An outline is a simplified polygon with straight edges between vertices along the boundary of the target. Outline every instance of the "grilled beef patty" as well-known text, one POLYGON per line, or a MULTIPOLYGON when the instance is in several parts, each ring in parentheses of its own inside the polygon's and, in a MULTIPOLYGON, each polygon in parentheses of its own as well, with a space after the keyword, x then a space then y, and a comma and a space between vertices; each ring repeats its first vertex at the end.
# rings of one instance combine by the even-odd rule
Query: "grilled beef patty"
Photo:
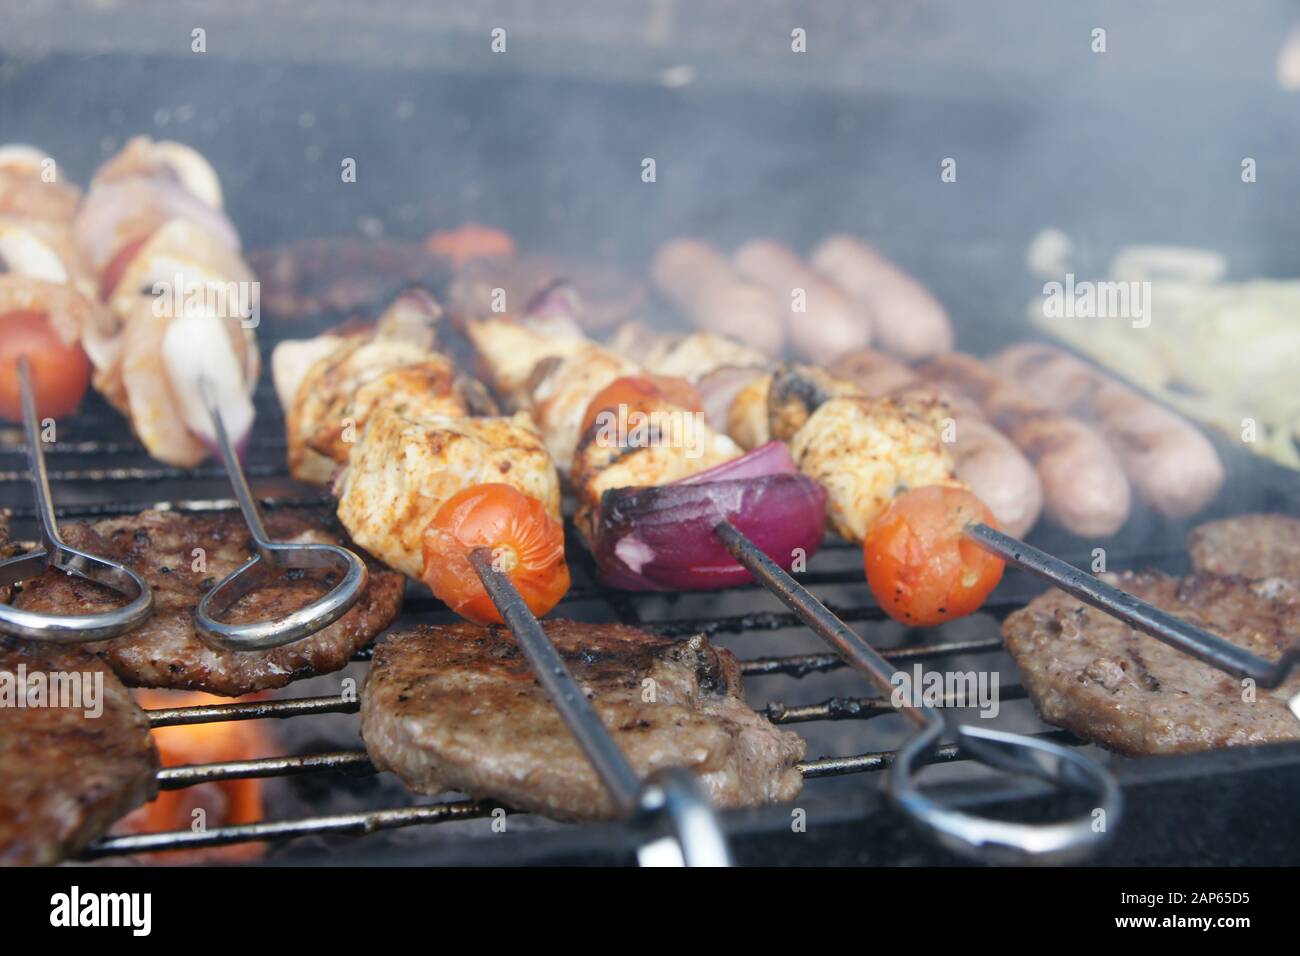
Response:
MULTIPOLYGON (((1300 692, 1300 673, 1275 690, 1253 689, 1253 701, 1240 681, 1053 589, 1007 618, 1001 631, 1043 719, 1128 755, 1164 754, 1300 739, 1300 720, 1288 710, 1287 699, 1300 692)), ((1180 579, 1151 571, 1107 577, 1121 588, 1172 613, 1200 625, 1261 656, 1276 660, 1300 632, 1300 586, 1275 577, 1264 580, 1199 573, 1180 579)))
POLYGON ((1255 579, 1280 578, 1300 584, 1300 520, 1281 514, 1248 514, 1211 522, 1199 526, 1189 535, 1188 545, 1196 570, 1222 574, 1233 574, 1255 579))
MULTIPOLYGON (((142 575, 154 589, 155 611, 142 627, 117 639, 87 645, 130 686, 190 689, 231 696, 283 686, 301 677, 338 670, 390 623, 399 611, 404 585, 401 576, 368 559, 369 582, 355 606, 341 619, 308 638, 268 650, 238 651, 218 650, 201 640, 192 611, 205 593, 254 553, 250 534, 239 513, 190 515, 148 510, 138 515, 62 527, 68 544, 123 562, 142 575), (199 563, 195 549, 202 549, 203 563, 199 563)), ((240 623, 280 618, 324 594, 338 582, 336 570, 291 571, 242 597, 225 615, 224 620, 240 623)), ((92 613, 125 604, 123 596, 87 580, 51 570, 23 586, 14 604, 27 610, 92 613)), ((338 543, 342 536, 328 511, 273 512, 264 517, 268 532, 275 540, 338 543)))
POLYGON ((124 814, 156 795, 159 762, 145 715, 122 684, 96 657, 77 648, 55 648, 0 638, 0 680, 8 687, 0 686, 0 863, 0 865, 49 865, 80 851, 124 814), (48 682, 50 674, 102 675, 102 698, 93 701, 83 693, 81 699, 64 698, 62 702, 79 706, 38 706, 16 707, 16 680, 24 664, 28 702, 36 674, 48 682))
MULTIPOLYGON (((440 626, 415 626, 392 633, 377 647, 361 700, 362 733, 375 766, 393 771, 413 789, 430 795, 452 790, 498 799, 508 806, 563 819, 611 817, 615 810, 597 776, 534 676, 509 630, 464 623, 440 626)), ((795 734, 777 729, 742 702, 738 664, 729 651, 714 649, 702 635, 680 643, 620 625, 555 620, 543 622, 546 630, 633 767, 642 774, 667 766, 684 766, 696 772, 717 806, 739 806, 794 799, 803 780, 795 764, 804 755, 805 743, 795 734)))

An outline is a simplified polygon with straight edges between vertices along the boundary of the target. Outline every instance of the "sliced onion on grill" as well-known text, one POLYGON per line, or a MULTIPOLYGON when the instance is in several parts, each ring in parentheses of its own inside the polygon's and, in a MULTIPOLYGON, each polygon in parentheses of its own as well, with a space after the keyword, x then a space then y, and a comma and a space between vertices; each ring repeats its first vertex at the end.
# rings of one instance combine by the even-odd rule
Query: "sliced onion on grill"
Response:
POLYGON ((797 472, 787 449, 779 443, 771 443, 733 461, 667 486, 612 489, 603 495, 595 548, 599 577, 604 585, 631 590, 705 590, 732 586, 752 580, 750 574, 735 561, 712 532, 721 521, 729 521, 787 571, 799 556, 811 556, 823 543, 826 493, 817 483, 797 472))

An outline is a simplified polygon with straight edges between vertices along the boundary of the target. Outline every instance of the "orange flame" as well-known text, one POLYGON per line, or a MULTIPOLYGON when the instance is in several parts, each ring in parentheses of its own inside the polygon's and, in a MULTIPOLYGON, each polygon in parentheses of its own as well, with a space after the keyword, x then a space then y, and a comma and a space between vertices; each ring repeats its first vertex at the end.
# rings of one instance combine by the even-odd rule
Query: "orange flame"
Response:
MULTIPOLYGON (((116 832, 141 833, 193 829, 200 824, 207 829, 225 825, 258 822, 263 816, 262 782, 256 778, 202 783, 181 789, 160 792, 156 799, 123 818, 115 828, 116 832)), ((156 728, 152 733, 164 767, 246 760, 279 754, 276 740, 261 721, 218 721, 217 722, 156 728)), ((246 861, 260 857, 265 852, 265 843, 245 843, 228 846, 172 851, 144 856, 141 861, 181 864, 246 861)), ((136 697, 144 708, 167 708, 253 701, 266 698, 267 694, 256 694, 234 700, 197 692, 137 690, 136 697)))

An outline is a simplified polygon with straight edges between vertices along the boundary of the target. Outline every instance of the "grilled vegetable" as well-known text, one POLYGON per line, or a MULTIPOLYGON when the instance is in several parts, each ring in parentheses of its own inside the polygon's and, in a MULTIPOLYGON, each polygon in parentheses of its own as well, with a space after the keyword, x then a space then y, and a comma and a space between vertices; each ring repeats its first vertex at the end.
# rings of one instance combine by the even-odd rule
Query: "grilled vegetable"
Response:
POLYGON ((19 357, 27 359, 38 416, 58 418, 72 413, 81 402, 90 380, 90 364, 83 349, 77 344, 68 344, 56 333, 45 315, 33 310, 20 310, 0 316, 0 417, 16 422, 21 421, 22 412, 18 370, 19 357))
POLYGON ((736 562, 712 533, 721 521, 729 521, 786 570, 818 550, 825 533, 825 490, 799 473, 783 444, 773 442, 742 457, 667 486, 611 489, 602 496, 594 546, 600 580, 606 585, 631 590, 702 590, 733 586, 751 580, 750 574, 736 562))
POLYGON ((896 497, 869 526, 864 549, 864 563, 868 582, 881 607, 893 618, 911 626, 932 626, 976 611, 1001 579, 1005 563, 965 538, 962 530, 973 521, 997 527, 992 514, 974 494, 963 489, 940 485, 912 489, 896 497))
POLYGON ((438 598, 461 616, 478 623, 505 623, 467 558, 471 550, 482 547, 491 548, 494 567, 507 576, 535 615, 542 616, 554 607, 569 589, 570 578, 564 556, 563 526, 548 515, 544 504, 503 483, 488 483, 468 487, 447 500, 434 517, 423 536, 424 580, 438 598))

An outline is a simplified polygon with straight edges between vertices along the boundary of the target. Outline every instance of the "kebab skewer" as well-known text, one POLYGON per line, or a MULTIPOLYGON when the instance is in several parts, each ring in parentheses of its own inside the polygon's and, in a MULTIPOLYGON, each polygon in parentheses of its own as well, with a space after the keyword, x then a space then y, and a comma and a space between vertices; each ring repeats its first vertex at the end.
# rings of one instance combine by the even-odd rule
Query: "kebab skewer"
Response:
POLYGON ((400 296, 370 331, 281 345, 273 359, 277 392, 287 400, 290 449, 310 447, 316 456, 306 474, 319 475, 328 462, 344 464, 335 480, 341 520, 357 541, 397 568, 422 579, 454 612, 479 623, 505 623, 620 812, 649 827, 666 818, 672 823, 683 864, 728 865, 731 857, 707 798, 693 777, 673 771, 640 780, 536 618, 558 603, 569 583, 559 511, 559 486, 554 467, 526 411, 512 417, 468 415, 477 402, 474 387, 451 376, 451 360, 433 348, 440 309, 428 294, 414 289, 400 296), (331 414, 361 419, 361 436, 354 447, 334 433, 331 414))
MULTIPOLYGON (((829 513, 850 516, 836 525, 843 535, 864 544, 864 563, 870 585, 882 607, 898 620, 915 625, 935 624, 977 609, 1001 578, 1004 562, 1012 563, 1134 627, 1236 677, 1249 677, 1270 688, 1283 681, 1296 661, 1295 653, 1276 662, 1263 659, 1201 628, 1182 620, 1001 531, 981 501, 954 481, 909 488, 888 502, 862 493, 853 476, 876 456, 871 448, 851 447, 851 436, 833 430, 839 416, 826 415, 827 406, 870 403, 851 386, 808 366, 786 366, 768 383, 767 426, 773 435, 788 437, 801 467, 816 475, 828 474, 829 513), (809 452, 819 449, 819 442, 827 442, 831 452, 821 461, 809 462, 809 452), (864 516, 851 513, 864 504, 875 512, 864 516)), ((925 419, 911 416, 907 427, 926 430, 925 419)), ((946 369, 965 359, 954 356, 937 360, 946 369)))
MULTIPOLYGON (((903 711, 917 722, 919 731, 900 752, 900 759, 890 773, 890 793, 900 806, 949 847, 987 859, 1066 858, 1085 852, 1105 837, 1091 826, 1090 815, 1051 824, 1019 824, 983 818, 944 807, 916 787, 914 771, 925 760, 947 725, 933 709, 908 706, 903 711)), ((732 516, 715 507, 690 510, 684 517, 724 548, 742 568, 785 602, 856 669, 878 687, 891 692, 895 689, 893 669, 864 641, 822 605, 744 532, 732 516)), ((1088 789, 1112 819, 1120 813, 1120 795, 1112 777, 1087 757, 1056 744, 1016 735, 961 727, 959 738, 974 758, 1004 771, 1032 773, 1059 787, 1088 789)), ((592 420, 617 399, 624 405, 639 397, 660 408, 683 401, 678 382, 658 381, 643 375, 616 378, 588 400, 571 476, 585 507, 591 504, 584 454, 591 454, 592 420)), ((569 359, 542 359, 552 365, 532 377, 533 397, 548 375, 561 373, 571 359, 590 369, 597 359, 614 365, 608 353, 594 346, 570 353, 569 359)), ((598 561, 601 554, 600 537, 609 531, 608 511, 616 507, 617 488, 604 490, 593 512, 606 512, 582 523, 586 537, 597 540, 598 561)), ((504 321, 482 320, 469 332, 491 369, 495 328, 507 327, 518 337, 522 330, 504 321)), ((748 458, 753 468, 756 456, 781 456, 794 463, 779 440, 721 466, 739 471, 748 458)), ((659 583, 611 575, 609 565, 601 563, 602 575, 607 582, 627 587, 659 583)), ((984 507, 969 492, 957 490, 980 508, 984 507)), ((678 534, 688 533, 679 516, 678 534)), ((657 489, 646 488, 633 491, 646 494, 657 489)), ((947 492, 947 488, 926 488, 930 491, 947 492)), ((567 434, 550 436, 567 441, 567 434)), ((708 478, 709 470, 696 477, 708 478)))
POLYGON ((788 568, 819 548, 824 534, 824 491, 798 472, 786 449, 776 444, 747 453, 706 422, 697 390, 677 377, 647 374, 637 363, 581 336, 573 322, 558 328, 553 314, 542 327, 527 313, 522 317, 485 317, 468 322, 467 331, 495 387, 512 402, 530 409, 553 457, 566 471, 578 502, 575 525, 595 557, 601 582, 620 588, 666 590, 715 589, 752 580, 711 532, 716 520, 730 520, 772 558, 788 568))

